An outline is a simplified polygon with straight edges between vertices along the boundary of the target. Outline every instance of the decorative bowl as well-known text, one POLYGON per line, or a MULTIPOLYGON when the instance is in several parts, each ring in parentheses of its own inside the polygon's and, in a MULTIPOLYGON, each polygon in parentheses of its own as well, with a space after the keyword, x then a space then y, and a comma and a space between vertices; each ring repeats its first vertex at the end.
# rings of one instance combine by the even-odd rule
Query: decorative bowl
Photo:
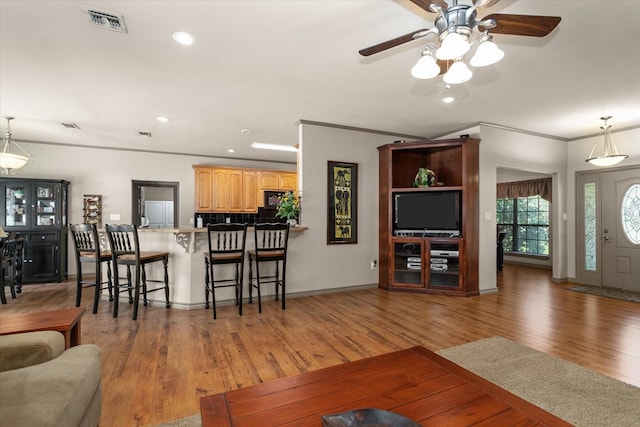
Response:
POLYGON ((421 427, 419 424, 403 416, 386 410, 371 408, 359 409, 336 414, 326 415, 322 417, 323 427, 421 427))

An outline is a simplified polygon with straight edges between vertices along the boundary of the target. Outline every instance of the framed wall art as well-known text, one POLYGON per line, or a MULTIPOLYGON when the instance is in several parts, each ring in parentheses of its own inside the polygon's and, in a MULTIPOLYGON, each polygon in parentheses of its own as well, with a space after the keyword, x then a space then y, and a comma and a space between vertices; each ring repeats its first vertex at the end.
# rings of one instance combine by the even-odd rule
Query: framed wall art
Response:
POLYGON ((351 163, 328 161, 328 207, 327 230, 327 244, 357 244, 357 163, 351 163))

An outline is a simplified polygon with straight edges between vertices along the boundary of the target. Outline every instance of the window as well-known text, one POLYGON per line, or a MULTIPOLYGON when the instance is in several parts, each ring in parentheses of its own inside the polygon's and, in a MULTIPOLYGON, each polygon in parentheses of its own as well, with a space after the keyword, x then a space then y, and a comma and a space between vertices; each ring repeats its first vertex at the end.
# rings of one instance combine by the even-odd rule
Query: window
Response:
POLYGON ((497 200, 496 213, 496 218, 499 232, 507 232, 503 245, 506 252, 522 253, 540 255, 549 255, 549 202, 538 195, 528 197, 506 198, 497 200))

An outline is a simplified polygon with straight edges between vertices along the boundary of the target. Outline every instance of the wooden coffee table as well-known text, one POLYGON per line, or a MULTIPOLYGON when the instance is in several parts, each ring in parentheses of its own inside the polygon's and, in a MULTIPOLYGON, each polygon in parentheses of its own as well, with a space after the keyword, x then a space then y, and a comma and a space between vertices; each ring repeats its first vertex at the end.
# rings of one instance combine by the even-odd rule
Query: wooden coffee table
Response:
POLYGON ((65 349, 80 344, 81 334, 80 320, 86 308, 81 307, 50 311, 22 313, 0 316, 0 335, 4 335, 28 332, 48 330, 52 330, 62 332, 65 338, 65 349))
POLYGON ((479 423, 486 426, 507 425, 525 425, 570 426, 570 424, 470 372, 450 361, 422 347, 408 349, 386 354, 227 392, 201 398, 200 403, 203 427, 250 426, 322 426, 322 415, 333 414, 361 408, 377 408, 395 412, 426 426, 459 426, 479 423))

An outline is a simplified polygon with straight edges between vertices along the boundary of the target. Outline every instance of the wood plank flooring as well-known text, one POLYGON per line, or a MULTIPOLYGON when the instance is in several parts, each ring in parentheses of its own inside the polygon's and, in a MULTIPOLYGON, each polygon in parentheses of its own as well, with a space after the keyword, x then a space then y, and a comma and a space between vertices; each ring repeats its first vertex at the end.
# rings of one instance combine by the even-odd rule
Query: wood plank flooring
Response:
MULTIPOLYGON (((418 345, 435 351, 495 335, 499 335, 640 387, 640 304, 568 291, 571 284, 552 284, 548 270, 509 265, 499 275, 500 289, 498 293, 468 298, 410 294, 373 289, 288 299, 285 312, 273 301, 263 300, 263 313, 258 315, 257 304, 245 305, 244 316, 238 317, 235 305, 219 307, 217 320, 213 321, 211 310, 182 310, 140 306, 138 321, 131 321, 131 308, 125 303, 120 305, 120 318, 112 319, 109 301, 101 301, 98 315, 91 314, 91 291, 85 291, 82 301, 87 310, 82 319, 82 343, 96 343, 102 350, 103 401, 101 427, 149 426, 197 413, 199 397, 418 345)), ((0 308, 0 314, 15 313, 71 307, 75 300, 75 281, 60 284, 28 285, 18 297, 0 308)))

